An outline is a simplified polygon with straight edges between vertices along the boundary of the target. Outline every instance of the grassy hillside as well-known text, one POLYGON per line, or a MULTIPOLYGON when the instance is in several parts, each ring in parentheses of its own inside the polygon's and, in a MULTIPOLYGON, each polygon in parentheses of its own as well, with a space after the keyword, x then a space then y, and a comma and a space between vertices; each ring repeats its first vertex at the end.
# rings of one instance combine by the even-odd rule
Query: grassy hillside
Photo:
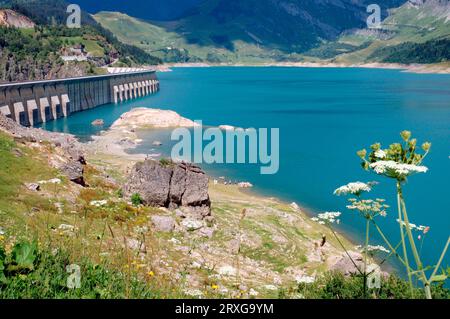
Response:
POLYGON ((167 24, 153 23, 131 17, 125 14, 114 12, 101 12, 93 16, 101 25, 112 32, 121 41, 138 47, 162 59, 166 62, 208 62, 212 63, 223 62, 253 62, 276 61, 284 58, 285 54, 278 50, 270 50, 261 47, 257 44, 253 44, 242 41, 235 41, 233 51, 227 49, 216 45, 212 42, 206 44, 192 43, 187 40, 184 36, 174 31, 171 31, 167 24))
POLYGON ((95 20, 118 37, 121 41, 138 46, 146 51, 158 56, 166 62, 208 62, 255 63, 293 61, 330 61, 344 63, 356 63, 400 61, 407 63, 441 61, 446 59, 445 54, 439 54, 430 59, 414 58, 417 48, 409 45, 447 38, 450 33, 450 23, 448 19, 450 8, 448 4, 430 0, 425 5, 417 6, 406 4, 396 9, 392 9, 388 17, 383 21, 381 29, 373 30, 366 29, 346 30, 335 40, 329 40, 324 34, 314 47, 304 52, 299 52, 297 42, 292 39, 291 45, 288 50, 281 44, 280 39, 271 38, 270 34, 260 35, 245 27, 251 22, 240 18, 237 13, 229 8, 220 14, 214 10, 214 2, 209 4, 191 17, 173 22, 151 22, 137 19, 124 14, 112 12, 100 12, 94 16, 95 20), (215 19, 224 20, 221 24, 222 31, 216 30, 209 16, 215 12, 215 19), (388 58, 390 50, 403 51, 401 58, 388 58), (395 49, 395 45, 408 44, 395 49), (242 30, 246 30, 246 36, 242 36, 242 30), (227 27, 232 21, 234 26, 227 27))
POLYGON ((6 82, 39 79, 46 79, 98 74, 106 72, 101 67, 117 62, 121 65, 128 66, 147 64, 158 64, 162 61, 143 50, 131 45, 122 43, 110 32, 101 27, 91 16, 83 13, 81 28, 70 29, 65 26, 67 15, 66 11, 67 3, 61 0, 0 0, 0 8, 12 9, 23 17, 29 18, 37 25, 33 28, 24 28, 18 29, 11 27, 0 27, 0 81, 6 82), (74 61, 64 62, 60 56, 71 55, 71 49, 82 46, 86 57, 85 61, 74 61))
POLYGON ((444 40, 450 38, 450 22, 448 18, 450 14, 450 4, 445 2, 429 1, 425 5, 417 6, 406 4, 396 9, 392 10, 390 16, 383 21, 381 29, 375 30, 370 30, 364 29, 346 33, 340 37, 338 41, 324 44, 322 50, 333 46, 346 44, 354 47, 346 52, 336 52, 334 57, 330 56, 334 61, 347 63, 382 62, 417 63, 433 63, 437 61, 446 61, 446 55, 444 52, 438 53, 433 53, 428 50, 424 51, 421 58, 418 58, 418 48, 424 48, 433 46, 437 40, 444 40), (394 53, 401 56, 389 58, 394 53), (430 55, 429 59, 425 55, 427 51, 430 55), (357 48, 363 44, 364 48, 357 48), (414 44, 423 44, 418 46, 414 44))

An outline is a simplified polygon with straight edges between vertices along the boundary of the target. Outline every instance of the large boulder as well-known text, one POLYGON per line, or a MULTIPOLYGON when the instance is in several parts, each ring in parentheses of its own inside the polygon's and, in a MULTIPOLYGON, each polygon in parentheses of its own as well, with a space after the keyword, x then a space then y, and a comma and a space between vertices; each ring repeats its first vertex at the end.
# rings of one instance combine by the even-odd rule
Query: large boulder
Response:
POLYGON ((69 180, 84 187, 86 185, 83 174, 84 174, 84 168, 82 164, 78 161, 77 161, 72 160, 67 163, 63 164, 60 168, 61 172, 69 178, 69 180))
POLYGON ((151 220, 154 227, 156 231, 163 232, 172 232, 175 228, 175 219, 169 216, 162 216, 156 215, 151 217, 151 220))
POLYGON ((364 269, 364 262, 362 254, 352 251, 347 252, 349 253, 343 253, 339 257, 335 258, 331 261, 330 270, 339 272, 346 276, 349 276, 353 274, 357 274, 364 269))
POLYGON ((209 178, 200 168, 191 164, 183 163, 171 163, 167 165, 151 160, 146 161, 136 164, 133 168, 124 187, 125 195, 129 197, 138 192, 145 205, 175 209, 181 206, 186 207, 201 218, 210 215, 210 200, 208 192, 208 184, 209 178))
POLYGON ((127 196, 131 196, 136 193, 139 194, 142 200, 143 204, 151 206, 163 207, 167 207, 169 203, 169 197, 170 183, 172 175, 172 169, 168 167, 164 167, 155 161, 148 160, 138 163, 134 166, 131 172, 127 183, 125 184, 124 191, 127 196))

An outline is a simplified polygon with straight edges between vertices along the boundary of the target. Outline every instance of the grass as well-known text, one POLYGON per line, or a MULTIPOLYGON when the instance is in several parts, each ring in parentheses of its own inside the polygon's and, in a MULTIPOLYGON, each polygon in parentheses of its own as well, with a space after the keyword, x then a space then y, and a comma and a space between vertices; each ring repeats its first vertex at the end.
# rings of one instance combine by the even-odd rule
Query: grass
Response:
POLYGON ((81 36, 76 36, 74 37, 61 37, 61 40, 66 41, 71 45, 80 44, 84 45, 85 46, 85 50, 93 56, 96 57, 102 57, 105 55, 105 51, 103 47, 99 45, 99 42, 95 40, 91 39, 87 39, 81 36))

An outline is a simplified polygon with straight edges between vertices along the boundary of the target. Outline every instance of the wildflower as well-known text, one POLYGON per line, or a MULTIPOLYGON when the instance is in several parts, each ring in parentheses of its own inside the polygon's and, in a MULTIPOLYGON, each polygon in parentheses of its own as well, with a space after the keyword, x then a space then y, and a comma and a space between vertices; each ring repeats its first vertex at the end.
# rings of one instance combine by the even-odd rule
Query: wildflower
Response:
POLYGON ((275 286, 273 285, 272 285, 266 285, 263 287, 267 290, 269 290, 274 291, 279 289, 275 286))
POLYGON ((90 204, 91 206, 100 207, 104 206, 109 202, 106 200, 93 200, 95 201, 91 201, 90 204))
POLYGON ((372 189, 372 183, 368 183, 368 184, 360 182, 354 182, 340 187, 334 191, 334 195, 340 196, 341 195, 346 195, 351 194, 359 196, 361 193, 366 192, 370 192, 372 189))
POLYGON ((146 274, 150 277, 154 277, 155 275, 153 271, 150 271, 146 274))
POLYGON ((212 284, 211 287, 214 291, 215 290, 219 289, 219 286, 215 284, 212 284))
POLYGON ((380 161, 370 164, 369 167, 373 169, 376 173, 380 175, 384 175, 388 177, 402 178, 406 178, 406 177, 416 173, 425 173, 428 171, 428 167, 410 164, 396 163, 398 162, 392 161, 380 161))
POLYGON ((381 150, 377 150, 374 155, 376 155, 374 156, 380 159, 383 159, 387 157, 387 155, 385 151, 381 150))
POLYGON ((259 295, 259 293, 255 290, 252 288, 249 290, 249 295, 255 297, 259 295))
POLYGON ((62 182, 61 179, 57 178, 54 178, 47 181, 43 180, 42 181, 38 181, 38 184, 60 184, 62 182))
POLYGON ((0 235, 0 242, 4 241, 5 237, 2 235, 0 235))
POLYGON ((320 214, 316 217, 312 218, 313 221, 317 222, 322 225, 326 224, 327 223, 333 223, 337 222, 338 223, 340 222, 338 218, 341 214, 340 212, 326 212, 320 214))
POLYGON ((368 251, 373 252, 378 251, 386 253, 390 253, 390 251, 384 247, 380 245, 375 246, 369 245, 368 244, 367 249, 368 251))
MULTIPOLYGON (((414 230, 422 232, 425 234, 429 231, 430 227, 422 225, 417 225, 413 223, 409 223, 409 228, 410 226, 411 230, 414 230)), ((401 221, 398 219, 396 219, 397 222, 403 224, 401 225, 406 226, 406 223, 403 221, 399 222, 401 221)))
POLYGON ((188 289, 184 290, 184 292, 187 296, 188 295, 194 297, 202 297, 203 295, 203 293, 198 289, 188 289))
POLYGON ((237 272, 235 268, 231 266, 227 265, 226 266, 220 267, 218 271, 219 274, 225 276, 234 276, 236 273, 237 272))
POLYGON ((308 276, 304 275, 306 276, 297 276, 295 279, 298 284, 302 283, 307 284, 311 284, 315 282, 315 277, 308 276))
POLYGON ((146 226, 136 226, 135 228, 134 226, 134 231, 139 234, 144 234, 148 232, 148 227, 146 226))

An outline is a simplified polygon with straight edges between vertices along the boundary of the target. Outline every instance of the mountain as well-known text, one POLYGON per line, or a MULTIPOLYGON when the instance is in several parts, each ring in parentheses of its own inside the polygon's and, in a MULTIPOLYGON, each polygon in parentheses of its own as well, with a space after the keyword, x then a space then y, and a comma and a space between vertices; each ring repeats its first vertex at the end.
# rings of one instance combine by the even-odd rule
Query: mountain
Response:
POLYGON ((159 59, 134 46, 122 43, 110 32, 101 27, 89 14, 82 13, 82 28, 69 29, 65 25, 67 15, 66 11, 67 3, 60 0, 16 0, 10 1, 0 0, 0 82, 48 79, 104 73, 106 71, 102 67, 109 65, 127 66, 160 63, 159 59))
POLYGON ((390 10, 390 14, 382 23, 380 29, 363 29, 351 30, 341 35, 337 40, 324 43, 320 46, 306 53, 310 57, 321 59, 329 59, 335 62, 350 63, 378 62, 403 63, 435 63, 441 61, 448 61, 450 49, 449 44, 450 40, 450 0, 410 0, 398 8, 390 10))
POLYGON ((93 1, 91 0, 72 0, 71 3, 79 4, 83 10, 93 14, 103 11, 115 11, 124 13, 137 18, 149 20, 173 20, 179 18, 185 14, 191 9, 205 0, 134 0, 122 1, 100 0, 93 1))
MULTIPOLYGON (((184 17, 171 21, 150 21, 133 17, 126 13, 110 12, 101 12, 93 16, 103 26, 111 31, 122 41, 136 45, 160 57, 168 62, 193 62, 197 61, 220 62, 253 62, 293 60, 300 59, 299 54, 319 45, 325 41, 335 41, 344 30, 365 27, 368 15, 366 6, 374 1, 370 0, 244 0, 207 0, 195 6, 184 17)), ((383 16, 386 16, 390 7, 402 4, 406 0, 391 0, 383 2, 383 16)))
POLYGON ((36 25, 35 24, 32 20, 27 17, 17 13, 15 11, 6 9, 8 10, 0 10, 0 26, 8 27, 25 28, 32 28, 36 25))

